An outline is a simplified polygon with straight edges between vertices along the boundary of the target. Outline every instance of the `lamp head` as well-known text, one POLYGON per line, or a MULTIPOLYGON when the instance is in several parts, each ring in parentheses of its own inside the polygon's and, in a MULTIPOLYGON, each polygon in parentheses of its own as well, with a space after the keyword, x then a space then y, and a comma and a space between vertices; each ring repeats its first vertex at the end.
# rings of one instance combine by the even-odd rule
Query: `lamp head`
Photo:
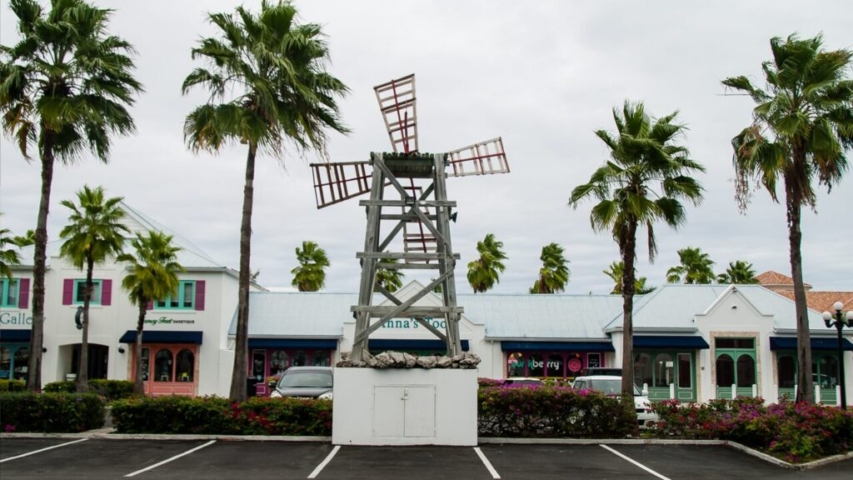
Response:
POLYGON ((822 317, 826 326, 826 327, 830 327, 833 316, 829 312, 825 311, 824 313, 823 311, 822 317))
POLYGON ((853 328, 853 310, 849 310, 846 315, 846 318, 848 327, 849 327, 853 328))
POLYGON ((838 312, 839 312, 842 310, 843 306, 842 302, 838 301, 833 304, 833 309, 838 312))

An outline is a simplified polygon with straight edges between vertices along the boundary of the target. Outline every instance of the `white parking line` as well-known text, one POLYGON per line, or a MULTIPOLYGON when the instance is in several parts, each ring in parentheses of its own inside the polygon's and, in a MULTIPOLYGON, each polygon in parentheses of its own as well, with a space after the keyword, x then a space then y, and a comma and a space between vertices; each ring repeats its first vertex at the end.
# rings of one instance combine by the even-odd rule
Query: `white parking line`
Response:
POLYGON ((206 447, 216 442, 216 440, 212 440, 207 443, 194 448, 153 465, 129 474, 124 477, 132 477, 145 472, 153 469, 177 459, 190 454, 201 449, 206 447))
POLYGON ((490 473, 493 479, 499 479, 501 478, 488 459, 478 446, 473 448, 490 473))
POLYGON ((86 438, 77 440, 45 448, 27 453, 13 457, 8 458, 0 460, 0 463, 8 462, 9 461, 39 453, 57 448, 89 440, 86 438))
POLYGON ((670 480, 669 478, 658 473, 641 464, 617 451, 604 444, 599 445, 605 449, 638 467, 659 478, 662 480, 670 480))
POLYGON ((321 463, 317 466, 307 478, 312 479, 316 478, 327 464, 331 461, 340 448, 341 446, 339 445, 334 447, 334 448, 321 463))

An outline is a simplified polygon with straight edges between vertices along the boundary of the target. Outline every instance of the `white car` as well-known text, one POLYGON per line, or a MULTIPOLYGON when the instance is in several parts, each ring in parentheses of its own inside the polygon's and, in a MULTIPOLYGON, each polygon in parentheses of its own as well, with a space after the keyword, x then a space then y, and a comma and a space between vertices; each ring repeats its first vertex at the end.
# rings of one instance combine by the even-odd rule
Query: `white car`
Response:
MULTIPOLYGON (((618 376, 598 375, 577 377, 572 384, 572 388, 577 390, 584 389, 589 389, 601 392, 608 395, 617 395, 621 393, 622 377, 618 376)), ((659 420, 658 415, 652 412, 650 402, 647 396, 644 396, 638 387, 634 384, 634 397, 635 409, 639 426, 644 428, 650 422, 655 422, 659 420)))

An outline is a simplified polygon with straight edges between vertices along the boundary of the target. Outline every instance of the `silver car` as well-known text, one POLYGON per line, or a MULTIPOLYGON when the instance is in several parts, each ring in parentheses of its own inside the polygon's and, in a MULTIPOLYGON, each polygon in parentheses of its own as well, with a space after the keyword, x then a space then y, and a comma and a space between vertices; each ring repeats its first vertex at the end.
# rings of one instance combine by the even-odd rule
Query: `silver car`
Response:
POLYGON ((332 368, 328 367, 312 366, 313 367, 291 367, 283 373, 270 395, 273 398, 289 397, 302 398, 332 399, 333 379, 332 368))
MULTIPOLYGON (((589 389, 601 392, 608 395, 618 395, 621 391, 622 376, 600 375, 587 376, 577 377, 574 381, 572 387, 575 389, 589 389)), ((648 423, 659 421, 658 415, 651 410, 651 405, 648 397, 642 394, 638 387, 634 384, 634 401, 639 427, 645 427, 648 423)))

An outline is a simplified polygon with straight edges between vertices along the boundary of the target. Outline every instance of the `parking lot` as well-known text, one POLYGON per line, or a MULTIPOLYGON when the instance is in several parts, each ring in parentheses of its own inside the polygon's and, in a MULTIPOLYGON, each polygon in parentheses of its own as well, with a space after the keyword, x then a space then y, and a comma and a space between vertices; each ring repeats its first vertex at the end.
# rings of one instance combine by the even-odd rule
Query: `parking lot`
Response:
POLYGON ((198 479, 270 478, 283 479, 453 479, 601 479, 621 478, 644 479, 795 479, 849 479, 853 468, 853 458, 807 471, 787 470, 725 446, 645 445, 511 445, 489 444, 476 447, 338 447, 322 442, 301 442, 202 440, 136 440, 93 438, 1 438, 0 443, 0 476, 3 480, 22 479, 87 479, 148 478, 189 480, 198 479))

